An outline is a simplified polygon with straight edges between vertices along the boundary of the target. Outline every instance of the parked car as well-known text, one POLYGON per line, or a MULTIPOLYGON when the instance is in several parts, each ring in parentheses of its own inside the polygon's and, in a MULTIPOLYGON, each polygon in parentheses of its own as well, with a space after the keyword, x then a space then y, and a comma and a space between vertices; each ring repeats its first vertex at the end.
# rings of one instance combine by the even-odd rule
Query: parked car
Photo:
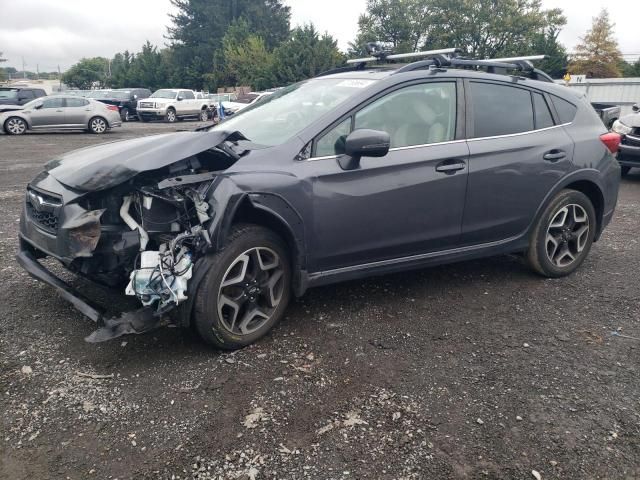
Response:
POLYGON ((148 98, 139 100, 137 107, 138 117, 144 122, 155 119, 162 119, 170 123, 182 120, 189 117, 194 117, 204 121, 208 120, 210 113, 207 98, 196 98, 196 92, 185 89, 160 89, 155 92, 148 98))
POLYGON ((621 112, 621 108, 619 105, 604 103, 591 103, 594 109, 601 119, 605 126, 609 129, 611 129, 614 123, 620 118, 621 112))
POLYGON ((267 92, 253 92, 237 96, 236 100, 223 101, 223 107, 226 115, 232 115, 250 106, 251 105, 260 101, 272 94, 273 92, 265 91, 267 92))
POLYGON ((633 107, 633 113, 625 116, 616 121, 611 130, 621 135, 621 142, 620 149, 618 153, 618 160, 621 166, 621 171, 623 176, 627 175, 631 168, 640 168, 640 105, 636 104, 633 107))
POLYGON ((27 87, 0 87, 0 112, 9 110, 11 109, 3 109, 4 106, 21 106, 26 104, 33 100, 47 95, 44 89, 27 87))
POLYGON ((86 130, 95 134, 102 134, 112 128, 121 126, 121 121, 116 106, 106 105, 97 101, 76 96, 56 95, 37 99, 23 106, 22 110, 11 111, 0 114, 0 123, 5 133, 12 135, 24 134, 29 130, 86 130))
MULTIPOLYGON (((170 133, 86 148, 54 159, 28 186, 21 220, 19 262, 30 274, 52 286, 101 327, 89 337, 89 342, 156 329, 171 310, 174 324, 186 327, 192 324, 205 341, 224 349, 237 349, 262 338, 282 317, 292 295, 300 297, 309 287, 458 261, 519 252, 536 273, 549 278, 569 275, 579 267, 614 215, 621 170, 614 157, 621 136, 608 132, 588 102, 569 89, 541 80, 546 74, 514 63, 515 76, 468 70, 469 64, 491 68, 492 62, 440 57, 400 67, 368 68, 363 64, 286 87, 209 130, 170 133), (137 297, 144 309, 111 319, 36 260, 48 256, 59 259, 69 270, 110 286, 127 284, 124 293, 137 297)), ((505 61, 494 64, 504 70, 505 61)))
POLYGON ((121 89, 107 90, 98 91, 94 94, 88 97, 93 98, 100 102, 118 107, 119 114, 123 122, 127 122, 137 116, 137 107, 138 99, 143 99, 151 96, 151 90, 140 88, 125 88, 121 89))

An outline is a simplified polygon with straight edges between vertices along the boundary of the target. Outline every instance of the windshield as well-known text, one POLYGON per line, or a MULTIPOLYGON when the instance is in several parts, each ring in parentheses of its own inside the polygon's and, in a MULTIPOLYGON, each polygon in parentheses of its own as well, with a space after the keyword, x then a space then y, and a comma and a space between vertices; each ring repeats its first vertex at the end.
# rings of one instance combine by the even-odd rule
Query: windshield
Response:
POLYGON ((171 99, 175 99, 177 92, 171 90, 167 90, 161 89, 162 90, 158 90, 152 94, 150 98, 160 98, 171 99))
POLYGON ((110 91, 100 90, 92 90, 94 91, 89 91, 86 95, 85 93, 85 98, 108 98, 109 96, 110 91))
POLYGON ((0 99, 10 99, 17 98, 18 91, 16 90, 0 90, 0 99))
POLYGON ((267 95, 248 107, 212 128, 212 130, 239 131, 252 142, 263 145, 272 146, 281 144, 345 101, 349 98, 375 82, 375 80, 363 79, 335 79, 319 78, 295 84, 280 90, 271 95, 267 95))

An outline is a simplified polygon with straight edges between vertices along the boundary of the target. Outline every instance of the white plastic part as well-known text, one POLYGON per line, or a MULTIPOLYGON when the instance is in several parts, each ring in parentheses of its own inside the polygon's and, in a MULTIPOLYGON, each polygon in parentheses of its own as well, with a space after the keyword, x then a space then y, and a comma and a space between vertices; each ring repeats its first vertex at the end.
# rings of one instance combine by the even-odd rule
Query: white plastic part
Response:
POLYGON ((129 211, 131 204, 132 200, 132 196, 125 196, 123 199, 123 203, 120 210, 120 215, 123 220, 131 230, 138 230, 140 237, 140 252, 145 250, 149 240, 149 237, 146 231, 130 216, 129 211))
MULTIPOLYGON (((161 309, 168 303, 172 302, 178 305, 188 298, 186 294, 188 282, 192 277, 193 269, 191 258, 188 254, 183 256, 174 267, 172 271, 185 272, 181 275, 176 276, 162 267, 161 259, 163 254, 158 251, 143 251, 140 256, 140 268, 132 272, 130 276, 130 281, 125 290, 126 295, 137 296, 144 306, 150 306, 159 300, 161 309)), ((169 254, 165 253, 168 257, 172 258, 169 254)))
MULTIPOLYGON (((402 54, 393 54, 383 57, 382 60, 396 60, 408 58, 424 57, 426 56, 443 54, 443 55, 456 53, 457 49, 455 48, 448 48, 446 49, 433 50, 427 51, 406 53, 402 54)), ((346 62, 347 64, 362 63, 373 62, 381 60, 381 58, 373 56, 369 57, 355 59, 351 59, 346 62)))
POLYGON ((545 58, 545 55, 533 55, 531 56, 511 57, 487 59, 487 61, 502 63, 507 63, 517 61, 528 61, 541 60, 545 58))

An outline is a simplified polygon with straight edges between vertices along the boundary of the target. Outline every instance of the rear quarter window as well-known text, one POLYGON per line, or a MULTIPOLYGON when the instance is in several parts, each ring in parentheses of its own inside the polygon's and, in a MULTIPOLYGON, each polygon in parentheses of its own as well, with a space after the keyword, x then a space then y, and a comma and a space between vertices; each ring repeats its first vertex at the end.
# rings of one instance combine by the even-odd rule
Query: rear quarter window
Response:
POLYGON ((577 112, 577 107, 571 103, 559 97, 552 95, 551 98, 554 106, 558 115, 561 124, 567 123, 571 123, 574 119, 577 112))

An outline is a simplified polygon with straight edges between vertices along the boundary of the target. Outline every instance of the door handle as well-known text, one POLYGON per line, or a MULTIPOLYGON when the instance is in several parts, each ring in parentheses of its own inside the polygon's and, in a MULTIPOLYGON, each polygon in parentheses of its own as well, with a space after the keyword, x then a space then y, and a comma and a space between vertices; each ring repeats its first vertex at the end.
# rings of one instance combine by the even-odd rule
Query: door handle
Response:
POLYGON ((562 150, 555 149, 548 152, 543 156, 544 160, 552 162, 556 162, 566 157, 566 153, 562 150))
POLYGON ((446 160, 439 163, 436 167, 436 171, 448 174, 452 174, 457 171, 462 170, 466 168, 466 163, 462 161, 458 160, 446 160))

